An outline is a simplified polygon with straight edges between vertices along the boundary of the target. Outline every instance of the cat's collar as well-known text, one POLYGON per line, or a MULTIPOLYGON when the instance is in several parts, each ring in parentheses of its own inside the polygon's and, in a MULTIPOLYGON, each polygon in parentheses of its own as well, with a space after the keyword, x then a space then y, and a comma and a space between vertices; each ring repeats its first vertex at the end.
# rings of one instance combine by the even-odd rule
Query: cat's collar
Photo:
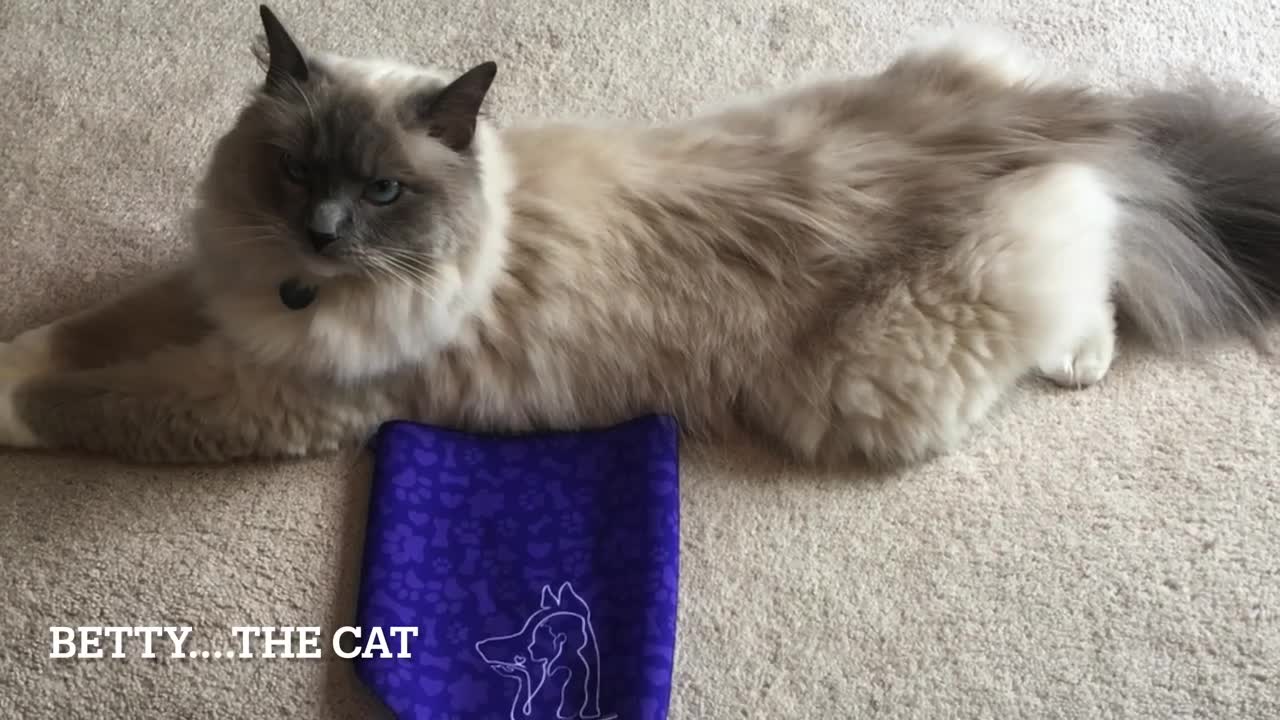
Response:
POLYGON ((279 286, 278 291, 281 302, 288 309, 296 311, 304 309, 313 303, 317 295, 317 287, 303 284, 301 280, 294 276, 283 281, 279 286))

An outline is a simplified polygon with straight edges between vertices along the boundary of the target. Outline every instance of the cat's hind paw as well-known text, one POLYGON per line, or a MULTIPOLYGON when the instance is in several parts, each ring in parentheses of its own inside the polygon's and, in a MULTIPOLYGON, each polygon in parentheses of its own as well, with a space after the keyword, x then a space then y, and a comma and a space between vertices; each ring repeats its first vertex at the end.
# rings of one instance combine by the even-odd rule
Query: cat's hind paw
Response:
POLYGON ((1097 332, 1084 340, 1074 351, 1042 364, 1039 368, 1039 373, 1056 384, 1065 388, 1080 389, 1094 385, 1103 379, 1110 369, 1114 359, 1115 349, 1114 331, 1108 326, 1104 332, 1097 332))

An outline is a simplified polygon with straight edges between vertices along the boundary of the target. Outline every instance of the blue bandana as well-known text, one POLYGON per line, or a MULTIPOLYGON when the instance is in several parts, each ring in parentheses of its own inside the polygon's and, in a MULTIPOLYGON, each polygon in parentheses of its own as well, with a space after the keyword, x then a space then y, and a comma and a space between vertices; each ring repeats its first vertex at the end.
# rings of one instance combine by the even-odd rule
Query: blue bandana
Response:
POLYGON ((363 630, 417 627, 401 658, 399 641, 389 643, 391 652, 356 659, 356 673, 401 719, 460 720, 664 720, 669 705, 675 636, 678 581, 679 520, 677 426, 669 417, 649 416, 603 430, 518 436, 476 435, 398 421, 383 426, 374 441, 375 467, 357 622, 363 630))

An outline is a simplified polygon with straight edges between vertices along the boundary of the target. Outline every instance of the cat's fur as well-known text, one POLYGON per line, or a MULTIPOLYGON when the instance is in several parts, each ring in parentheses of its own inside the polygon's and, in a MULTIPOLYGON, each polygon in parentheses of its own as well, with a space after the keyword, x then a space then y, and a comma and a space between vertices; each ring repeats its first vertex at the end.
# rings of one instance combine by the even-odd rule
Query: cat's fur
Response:
POLYGON ((121 299, 0 345, 0 442, 13 446, 96 451, 135 461, 215 461, 324 453, 364 439, 382 420, 408 418, 472 429, 509 431, 600 426, 648 412, 671 412, 693 433, 745 425, 805 461, 916 461, 954 446, 1018 378, 1037 370, 1060 383, 1080 387, 1101 380, 1113 359, 1116 306, 1158 345, 1174 352, 1233 333, 1258 334, 1280 298, 1280 128, 1265 107, 1204 91, 1113 97, 1044 74, 999 36, 965 33, 931 39, 874 76, 818 81, 664 126, 559 124, 499 130, 477 115, 495 67, 485 64, 454 81, 436 71, 301 51, 265 7, 267 79, 214 152, 193 219, 194 251, 189 263, 121 299), (321 200, 336 198, 352 214, 336 219, 340 240, 320 254, 307 248, 306 220, 321 200), (362 182, 396 178, 407 190, 384 208, 359 200, 362 182), (316 289, 315 301, 301 311, 284 308, 278 288, 288 278, 316 289), (308 171, 295 182, 284 151, 308 171))

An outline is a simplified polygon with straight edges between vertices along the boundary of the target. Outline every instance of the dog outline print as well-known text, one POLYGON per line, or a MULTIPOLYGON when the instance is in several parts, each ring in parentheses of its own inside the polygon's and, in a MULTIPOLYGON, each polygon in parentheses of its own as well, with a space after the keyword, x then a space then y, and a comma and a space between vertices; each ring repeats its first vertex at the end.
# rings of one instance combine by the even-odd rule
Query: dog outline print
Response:
POLYGON ((477 653, 499 675, 516 680, 518 685, 510 713, 511 720, 532 720, 535 700, 559 690, 559 703, 556 720, 610 720, 617 715, 602 717, 600 709, 600 657, 589 605, 575 590, 570 582, 564 582, 556 592, 549 586, 542 587, 540 608, 527 617, 519 632, 481 640, 474 645, 477 653))

